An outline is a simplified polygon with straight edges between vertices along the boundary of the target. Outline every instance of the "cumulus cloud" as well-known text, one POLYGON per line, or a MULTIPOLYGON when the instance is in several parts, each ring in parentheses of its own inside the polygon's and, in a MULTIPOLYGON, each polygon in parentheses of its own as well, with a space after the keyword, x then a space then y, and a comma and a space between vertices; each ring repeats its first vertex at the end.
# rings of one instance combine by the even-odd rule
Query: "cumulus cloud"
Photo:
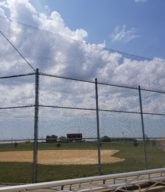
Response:
MULTIPOLYGON (((0 13, 3 18, 0 18, 1 31, 5 34, 32 64, 35 68, 38 67, 41 71, 49 73, 88 80, 93 80, 96 76, 99 81, 121 84, 128 84, 132 86, 138 86, 139 84, 147 88, 165 89, 164 67, 165 63, 165 59, 155 58, 152 60, 140 60, 125 58, 122 54, 109 51, 105 49, 106 47, 105 43, 97 44, 88 43, 86 39, 88 33, 83 29, 77 29, 73 30, 66 26, 65 22, 59 12, 54 11, 48 15, 40 12, 27 0, 8 0, 0 2, 0 13), (19 24, 16 20, 22 22, 35 26, 40 30, 27 26, 19 24), (10 22, 7 17, 14 21, 10 22)), ((70 106, 87 107, 95 107, 95 94, 94 85, 80 83, 41 77, 40 94, 40 100, 41 104, 70 106)), ((0 89, 4 94, 0 96, 0 105, 3 106, 21 104, 34 104, 34 78, 30 77, 28 79, 8 81, 1 82, 0 89)), ((99 86, 100 107, 103 108, 135 110, 139 110, 138 101, 138 92, 130 92, 115 88, 116 89, 99 86)), ((19 73, 31 72, 31 70, 19 56, 10 46, 2 36, 0 38, 1 43, 0 52, 1 62, 0 75, 5 75, 19 73)), ((112 36, 114 41, 123 41, 128 42, 138 37, 137 30, 134 28, 129 29, 124 25, 116 28, 112 36)), ((164 106, 163 97, 158 101, 158 97, 152 96, 156 99, 152 101, 152 97, 144 103, 146 110, 161 110, 164 106)), ((41 116, 49 119, 59 118, 70 117, 72 113, 68 112, 54 114, 51 112, 43 114, 41 109, 41 116)), ((23 116, 22 112, 16 112, 13 116, 23 116)), ((85 112, 88 118, 90 117, 89 113, 85 112)), ((81 114, 77 111, 76 115, 81 114)))
POLYGON ((123 26, 116 26, 116 29, 115 27, 113 34, 112 32, 111 38, 113 42, 129 42, 134 39, 138 38, 140 36, 137 33, 137 29, 133 27, 129 29, 128 28, 126 25, 121 25, 123 26))

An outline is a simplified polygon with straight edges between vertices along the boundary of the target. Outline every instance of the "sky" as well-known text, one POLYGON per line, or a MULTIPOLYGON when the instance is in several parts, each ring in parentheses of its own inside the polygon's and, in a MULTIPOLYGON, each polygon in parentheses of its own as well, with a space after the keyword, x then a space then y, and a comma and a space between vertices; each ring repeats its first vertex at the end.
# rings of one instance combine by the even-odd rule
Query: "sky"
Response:
MULTIPOLYGON (((164 12, 165 2, 161 0, 104 0, 100 1, 88 0, 58 0, 54 1, 50 0, 0 0, 0 30, 23 55, 34 68, 39 68, 41 72, 87 80, 93 80, 97 77, 98 81, 133 86, 138 87, 139 84, 144 88, 165 90, 165 56, 164 49, 165 43, 164 12), (143 57, 140 58, 132 55, 138 55, 143 57)), ((48 78, 42 76, 40 79, 40 104, 95 108, 95 92, 93 84, 80 83, 63 80, 48 78)), ((96 136, 96 120, 95 113, 89 112, 81 112, 58 110, 43 108, 40 111, 40 137, 44 137, 48 134, 64 135, 69 132, 82 132, 85 137, 92 137, 96 136)), ((17 79, 1 80, 0 85, 0 106, 30 105, 34 103, 34 76, 17 79)), ((33 136, 33 109, 12 110, 0 111, 1 133, 1 139, 10 138, 21 138, 33 136)), ((118 136, 128 136, 137 137, 142 136, 141 132, 140 115, 136 116, 100 113, 101 135, 118 136)), ((129 90, 111 87, 99 86, 99 107, 103 109, 109 109, 139 111, 139 100, 137 90, 129 90)), ((1 34, 0 39, 0 76, 23 73, 34 72, 1 34)), ((144 112, 150 112, 165 113, 165 99, 164 94, 142 92, 144 112)), ((147 135, 154 137, 164 136, 164 118, 158 117, 145 116, 145 124, 147 135)))
POLYGON ((106 42, 106 47, 119 50, 137 55, 140 55, 148 57, 159 57, 164 58, 165 56, 164 50, 165 46, 162 42, 165 42, 164 32, 165 34, 164 21, 165 14, 164 12, 165 2, 161 0, 146 0, 148 1, 140 0, 123 0, 104 0, 100 1, 90 0, 92 1, 84 0, 72 0, 68 1, 64 0, 58 0, 54 1, 50 0, 37 0, 33 1, 34 5, 43 11, 49 13, 54 10, 58 11, 63 18, 67 26, 68 26, 72 29, 81 28, 85 29, 88 33, 87 41, 94 43, 99 43, 106 42), (115 35, 120 34, 115 39, 115 35))

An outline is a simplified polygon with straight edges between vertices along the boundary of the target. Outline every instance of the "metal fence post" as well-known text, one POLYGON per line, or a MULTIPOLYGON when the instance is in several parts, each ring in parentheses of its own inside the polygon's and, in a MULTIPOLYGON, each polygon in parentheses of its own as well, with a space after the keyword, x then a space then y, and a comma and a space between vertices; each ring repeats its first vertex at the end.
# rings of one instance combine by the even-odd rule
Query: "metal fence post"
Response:
POLYGON ((97 78, 95 78, 95 90, 96 104, 96 116, 97 130, 97 140, 98 154, 98 166, 99 174, 102 175, 101 158, 101 153, 100 148, 101 144, 100 139, 100 129, 99 116, 99 112, 98 97, 98 89, 97 78))
POLYGON ((35 183, 37 182, 37 171, 38 155, 38 123, 39 107, 39 70, 37 67, 35 74, 35 101, 34 118, 34 135, 33 152, 33 159, 32 176, 32 182, 35 183))
POLYGON ((141 90, 140 86, 138 86, 139 98, 140 111, 141 119, 142 132, 143 136, 144 151, 145 164, 145 168, 148 169, 147 153, 146 150, 146 138, 144 124, 143 112, 142 99, 141 94, 141 90))

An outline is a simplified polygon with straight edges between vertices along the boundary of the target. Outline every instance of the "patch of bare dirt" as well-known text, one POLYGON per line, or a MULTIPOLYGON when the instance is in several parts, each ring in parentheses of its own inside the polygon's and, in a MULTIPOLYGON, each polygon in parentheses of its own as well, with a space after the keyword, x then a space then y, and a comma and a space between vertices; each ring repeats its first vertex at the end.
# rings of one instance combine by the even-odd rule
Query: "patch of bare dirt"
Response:
MULTIPOLYGON (((59 164, 62 165, 67 165, 72 164, 76 165, 91 164, 97 164, 97 150, 42 150, 38 152, 38 161, 40 164, 55 165, 59 164)), ((14 151, 12 152, 0 152, 0 162, 32 162, 33 151, 14 151)), ((101 155, 102 163, 112 163, 124 161, 125 160, 114 156, 118 151, 119 150, 101 150, 101 155)))

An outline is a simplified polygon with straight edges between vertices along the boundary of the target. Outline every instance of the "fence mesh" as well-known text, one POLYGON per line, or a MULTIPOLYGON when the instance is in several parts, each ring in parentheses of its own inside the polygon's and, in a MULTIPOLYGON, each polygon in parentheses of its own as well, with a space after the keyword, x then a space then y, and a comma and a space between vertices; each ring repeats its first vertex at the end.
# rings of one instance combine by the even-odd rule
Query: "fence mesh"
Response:
POLYGON ((153 90, 149 90, 141 88, 124 86, 98 82, 82 80, 42 73, 39 73, 39 86, 34 82, 37 74, 28 74, 4 77, 0 77, 0 90, 2 94, 0 102, 0 119, 1 123, 0 148, 0 160, 1 172, 0 183, 14 183, 45 181, 69 178, 82 177, 91 175, 106 174, 120 172, 140 170, 142 169, 164 167, 164 136, 165 138, 164 129, 164 100, 165 96, 163 91, 153 90), (39 104, 36 102, 37 94, 37 90, 39 93, 39 104), (12 158, 4 157, 9 154, 12 158), (140 109, 140 97, 142 101, 140 109), (98 111, 96 104, 98 100, 98 111), (38 123, 37 115, 40 118, 38 123))
POLYGON ((0 81, 0 89, 1 93, 0 106, 0 122, 1 126, 0 143, 0 183, 14 183, 31 182, 32 172, 33 152, 33 146, 32 142, 34 133, 34 105, 34 76, 22 76, 18 76, 14 78, 9 77, 1 78, 0 81))
POLYGON ((156 113, 157 115, 144 115, 145 132, 146 138, 146 146, 147 160, 148 168, 163 167, 164 165, 165 156, 161 153, 161 150, 164 150, 164 125, 165 121, 164 108, 165 94, 161 93, 157 93, 151 92, 142 91, 143 104, 143 108, 144 112, 148 111, 152 113, 156 113))

